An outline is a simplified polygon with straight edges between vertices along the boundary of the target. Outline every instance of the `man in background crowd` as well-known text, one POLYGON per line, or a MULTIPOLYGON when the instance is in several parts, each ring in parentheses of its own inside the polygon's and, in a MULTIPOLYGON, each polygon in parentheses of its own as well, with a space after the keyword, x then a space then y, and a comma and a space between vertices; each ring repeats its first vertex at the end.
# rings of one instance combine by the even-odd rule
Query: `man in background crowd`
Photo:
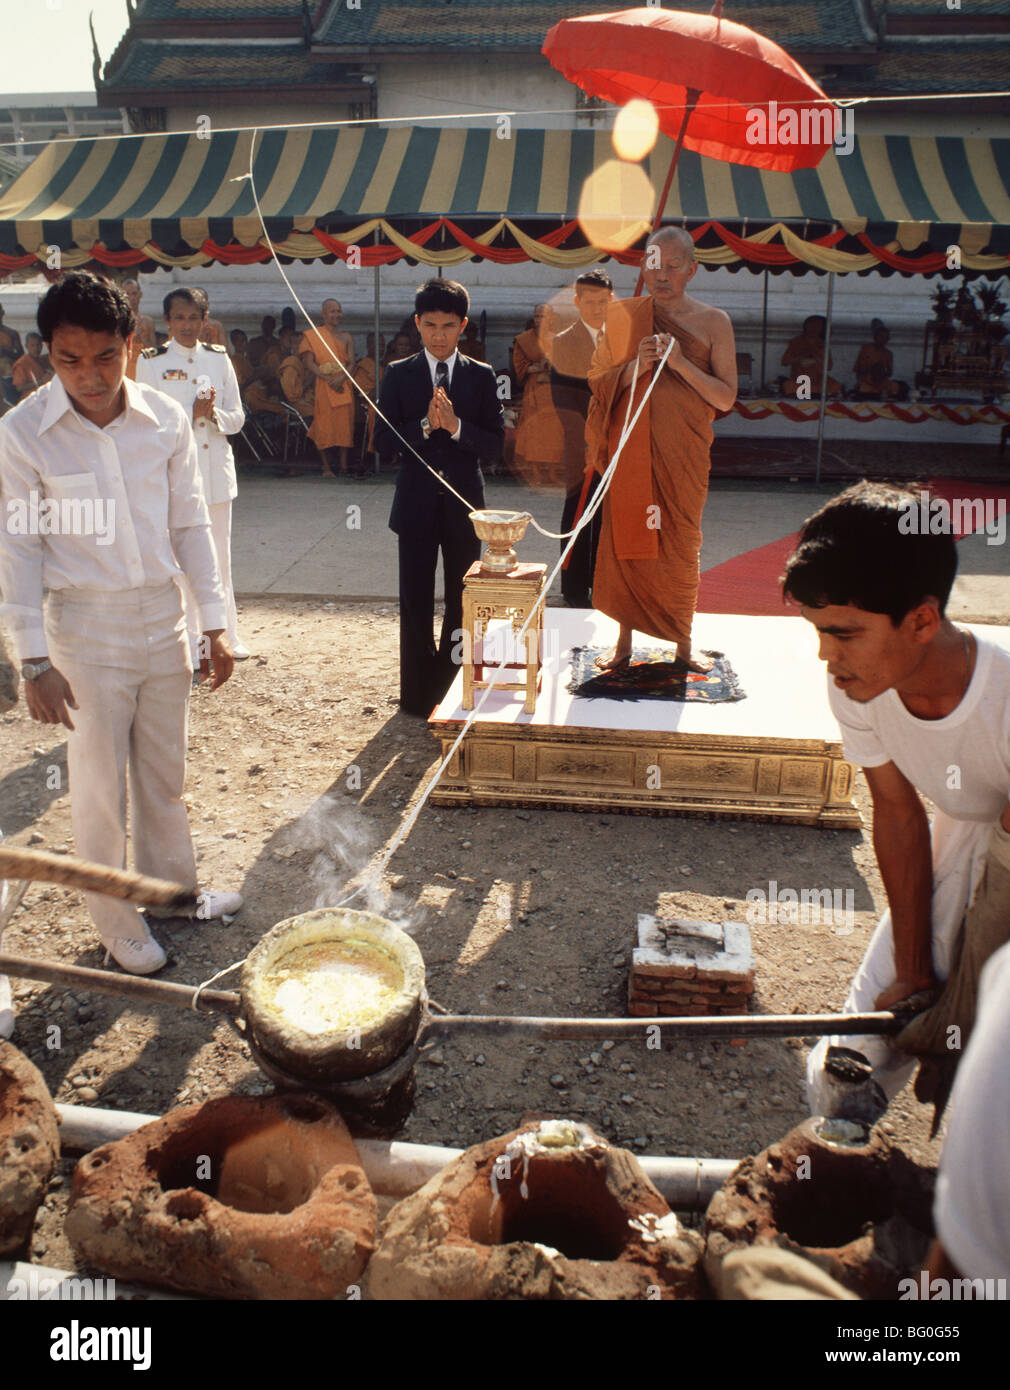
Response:
POLYGON ((199 341, 204 344, 226 348, 227 341, 224 327, 220 321, 210 316, 209 296, 203 288, 194 288, 193 293, 204 310, 204 320, 200 330, 199 341))
MULTIPOLYGON (((594 352, 603 334, 608 306, 613 298, 611 278, 603 271, 593 270, 580 274, 575 283, 574 296, 578 317, 574 323, 554 337, 549 381, 553 404, 563 432, 563 461, 566 496, 561 522, 561 532, 569 532, 574 525, 586 477, 586 423, 591 397, 588 375, 594 352)), ((571 607, 590 607, 593 575, 599 538, 600 516, 598 511, 577 538, 561 576, 562 595, 571 607)), ((583 511, 597 490, 598 479, 594 472, 583 502, 583 511)), ((562 550, 568 541, 561 541, 562 550)))
MULTIPOLYGON (((250 654, 237 635, 237 614, 231 575, 231 534, 232 502, 237 493, 236 469, 228 436, 241 430, 245 420, 236 374, 223 347, 201 343, 199 336, 207 312, 197 292, 179 288, 166 295, 163 306, 169 341, 142 355, 137 365, 137 380, 166 393, 184 407, 197 440, 197 454, 227 606, 226 631, 236 659, 246 659, 250 654)), ((186 604, 194 661, 199 640, 195 602, 186 604)))

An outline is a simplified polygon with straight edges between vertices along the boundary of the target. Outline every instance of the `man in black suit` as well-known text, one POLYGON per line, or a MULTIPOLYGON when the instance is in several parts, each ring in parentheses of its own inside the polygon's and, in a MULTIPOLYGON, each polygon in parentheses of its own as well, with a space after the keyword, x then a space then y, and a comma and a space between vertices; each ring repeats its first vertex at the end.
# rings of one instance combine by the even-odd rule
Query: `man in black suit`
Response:
MULTIPOLYGON (((607 307, 612 298, 612 281, 603 271, 593 270, 580 275, 575 282, 575 303, 580 315, 575 323, 554 337, 551 353, 550 384, 553 404, 563 427, 566 496, 561 525, 562 533, 573 527, 585 475, 585 427, 591 395, 587 379, 590 364, 605 323, 607 307)), ((591 591, 601 519, 598 512, 577 538, 561 577, 562 594, 569 606, 591 608, 591 591)), ((587 505, 596 490, 598 479, 594 477, 586 498, 587 505)))
POLYGON ((399 454, 400 466, 389 524, 399 539, 400 648, 400 706, 406 711, 426 718, 448 690, 454 676, 453 652, 461 647, 463 575, 480 556, 480 545, 468 513, 484 507, 483 479, 478 461, 500 456, 504 437, 503 412, 492 367, 459 354, 456 343, 466 328, 470 299, 464 286, 452 281, 432 278, 417 290, 414 321, 422 341, 422 352, 389 365, 382 380, 374 440, 379 455, 399 454), (441 548, 446 608, 437 650, 433 635, 435 573, 441 548), (439 481, 444 478, 467 501, 466 506, 439 481))

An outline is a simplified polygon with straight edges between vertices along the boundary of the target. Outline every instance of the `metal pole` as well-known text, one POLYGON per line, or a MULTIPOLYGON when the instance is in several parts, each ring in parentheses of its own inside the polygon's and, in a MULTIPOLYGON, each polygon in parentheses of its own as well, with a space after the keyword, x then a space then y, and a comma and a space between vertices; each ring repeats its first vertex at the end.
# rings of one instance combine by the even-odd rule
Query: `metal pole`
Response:
MULTIPOLYGON (((374 285, 374 321, 373 325, 374 341, 374 363, 375 397, 377 402, 381 383, 382 361, 380 326, 380 268, 377 262, 373 269, 374 285)), ((368 441, 369 414, 366 408, 365 417, 365 448, 368 441)), ((380 465, 378 452, 374 456, 374 471, 378 473, 380 465)), ((377 247, 379 243, 379 230, 377 226, 373 232, 374 243, 377 247)))
POLYGON ((497 1017, 462 1015, 432 1016, 424 1023, 417 1041, 421 1046, 438 1037, 461 1033, 487 1037, 519 1036, 544 1040, 567 1040, 621 1039, 655 1036, 650 1030, 658 1028, 665 1038, 681 1037, 697 1039, 752 1036, 785 1038, 824 1035, 888 1034, 900 1031, 906 1020, 890 1012, 873 1012, 864 1014, 768 1015, 626 1018, 497 1017))
POLYGON ((760 383, 760 393, 763 397, 766 393, 766 359, 767 337, 768 301, 769 273, 767 266, 764 271, 763 302, 762 329, 760 383))
POLYGON ((828 366, 831 330, 833 297, 835 272, 829 270, 826 303, 826 320, 821 384, 820 405, 818 421, 815 475, 815 485, 821 482, 821 472, 824 420, 827 402, 826 398, 828 374, 828 366))
MULTIPOLYGON (((197 987, 123 974, 0 953, 0 973, 62 986, 66 990, 75 987, 144 1002, 192 1009, 197 987)), ((199 1011, 215 1011, 238 1015, 241 1009, 239 993, 209 989, 201 991, 199 1011)))
MULTIPOLYGON (((858 1014, 761 1015, 633 1018, 580 1018, 576 1017, 448 1015, 430 1016, 422 1025, 417 1041, 420 1046, 438 1037, 464 1033, 488 1037, 514 1036, 547 1040, 591 1040, 596 1038, 654 1036, 649 1030, 658 1028, 664 1037, 714 1038, 743 1036, 790 1037, 825 1035, 887 1034, 900 1031, 906 1020, 889 1011, 858 1014)), ((197 987, 0 953, 0 974, 100 992, 168 1006, 192 1008, 197 987)), ((241 1012, 241 996, 231 991, 203 990, 200 995, 200 1008, 238 1016, 241 1012)))
MULTIPOLYGON (((383 1196, 402 1197, 414 1192, 461 1155, 462 1149, 443 1146, 357 1138, 355 1143, 372 1190, 383 1196)), ((726 1182, 741 1160, 697 1157, 638 1156, 637 1160, 648 1177, 673 1207, 703 1209, 717 1190, 726 1182)), ((60 1139, 63 1152, 88 1152, 104 1144, 119 1140, 162 1117, 158 1116, 74 1105, 56 1104, 60 1125, 60 1139)))

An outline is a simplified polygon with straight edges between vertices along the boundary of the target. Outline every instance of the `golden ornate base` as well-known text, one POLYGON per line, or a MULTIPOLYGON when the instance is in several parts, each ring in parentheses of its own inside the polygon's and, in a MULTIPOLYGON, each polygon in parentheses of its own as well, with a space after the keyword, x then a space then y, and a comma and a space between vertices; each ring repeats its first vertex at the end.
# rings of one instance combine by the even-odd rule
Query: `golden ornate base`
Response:
MULTIPOLYGON (((823 665, 817 661, 814 634, 801 619, 698 615, 694 648, 725 650, 748 696, 742 701, 716 705, 654 701, 583 700, 567 692, 572 646, 612 644, 616 625, 590 610, 547 609, 543 685, 533 715, 525 714, 521 695, 494 690, 431 795, 434 805, 540 806, 558 809, 692 815, 789 822, 836 828, 859 828, 862 820, 852 802, 853 768, 845 759, 827 700, 823 665)), ((461 705, 462 681, 460 676, 429 722, 446 757, 467 717, 461 705)))

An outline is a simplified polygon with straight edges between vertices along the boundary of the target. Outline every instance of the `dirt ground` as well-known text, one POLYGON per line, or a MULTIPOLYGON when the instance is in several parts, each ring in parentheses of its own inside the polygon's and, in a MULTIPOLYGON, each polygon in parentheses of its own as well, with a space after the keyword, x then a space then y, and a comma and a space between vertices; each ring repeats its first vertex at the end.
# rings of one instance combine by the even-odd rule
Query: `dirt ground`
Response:
MULTIPOLYGON (((743 921, 747 890, 768 885, 853 890, 856 928, 781 923, 751 927, 757 977, 756 1012, 809 1012, 838 1008, 884 901, 867 833, 792 826, 531 810, 426 808, 368 904, 410 927, 425 957, 430 995, 450 1012, 624 1016, 630 955, 639 912, 743 921)), ((241 890, 246 904, 231 924, 175 921, 153 925, 173 960, 160 978, 195 984, 242 957, 276 921, 338 900, 346 883, 380 854, 437 766, 437 745, 423 722, 398 713, 396 607, 265 599, 244 604, 242 630, 254 655, 216 695, 200 689, 192 701, 188 792, 203 886, 241 890)), ((652 1052, 643 1043, 481 1043, 463 1038, 430 1051, 418 1069, 418 1102, 401 1138, 463 1147, 512 1129, 527 1112, 576 1117, 638 1153, 738 1157, 758 1151, 804 1118, 802 1041, 674 1043, 652 1052)), ((161 1114, 180 1101, 270 1089, 226 1021, 162 1007, 145 1012, 110 997, 15 981, 16 1042, 39 1066, 56 1101, 161 1114)), ((12 843, 73 852, 64 742, 58 730, 31 722, 22 704, 0 719, 0 825, 12 843)), ((9 952, 102 966, 96 938, 78 893, 37 884, 31 888, 3 938, 9 952)), ((67 1159, 36 1225, 32 1258, 65 1269, 76 1264, 60 1226, 74 1160, 67 1159)), ((927 1138, 931 1113, 905 1088, 882 1126, 923 1158, 939 1151, 927 1138)))

